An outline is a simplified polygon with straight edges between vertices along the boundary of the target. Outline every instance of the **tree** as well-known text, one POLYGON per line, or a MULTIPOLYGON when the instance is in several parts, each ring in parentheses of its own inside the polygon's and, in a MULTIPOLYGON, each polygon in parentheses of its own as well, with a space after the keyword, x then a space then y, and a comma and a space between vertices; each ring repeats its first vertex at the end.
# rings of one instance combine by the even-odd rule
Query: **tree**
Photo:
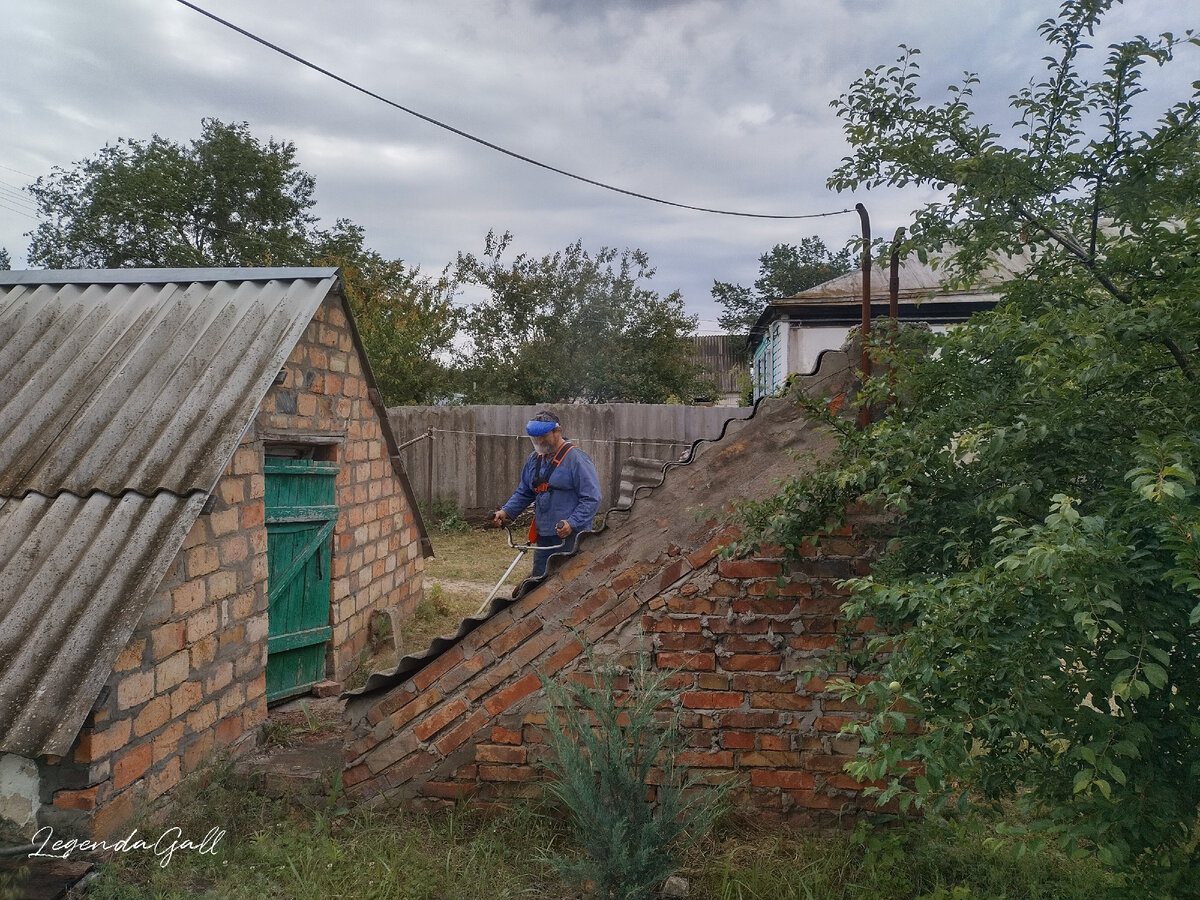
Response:
POLYGON ((386 405, 431 404, 450 396, 448 363, 459 320, 453 305, 453 291, 445 276, 435 280, 421 274, 419 268, 407 268, 402 260, 390 260, 364 246, 364 229, 340 219, 333 231, 322 236, 321 242, 314 250, 314 263, 339 267, 346 297, 353 313, 374 374, 386 405))
POLYGON ((11 258, 6 248, 0 248, 0 270, 11 270, 11 258))
POLYGON ((936 805, 970 790, 989 798, 1013 797, 1030 812, 1031 828, 1053 835, 1071 853, 1090 853, 1134 873, 1144 896, 1195 895, 1200 789, 1200 497, 1195 484, 1200 428, 1196 373, 1200 328, 1200 89, 1171 106, 1154 124, 1131 124, 1146 98, 1140 78, 1145 64, 1167 65, 1194 37, 1131 38, 1108 47, 1098 80, 1083 77, 1092 38, 1112 0, 1069 0, 1040 29, 1051 48, 1046 75, 1014 94, 1015 134, 1003 135, 971 114, 972 75, 941 103, 921 102, 916 50, 905 49, 896 65, 871 69, 834 103, 853 150, 829 180, 833 188, 932 185, 940 196, 917 211, 908 246, 921 256, 948 246, 951 273, 968 282, 1001 255, 1026 254, 1030 266, 1007 286, 996 309, 943 336, 904 331, 888 359, 892 377, 868 384, 867 397, 901 397, 883 418, 861 431, 825 415, 839 442, 834 459, 794 478, 771 502, 742 507, 751 545, 773 542, 798 555, 842 521, 848 504, 865 503, 892 515, 890 542, 872 576, 856 579, 844 612, 851 621, 872 617, 879 632, 840 661, 875 678, 842 679, 841 692, 868 706, 872 716, 855 729, 864 742, 852 773, 886 780, 885 797, 936 805), (904 709, 923 725, 906 734, 904 709))
POLYGON ((685 315, 678 291, 662 297, 641 283, 654 275, 647 256, 640 250, 617 251, 606 247, 590 255, 578 241, 539 260, 522 253, 509 263, 503 260, 513 236, 488 233, 482 258, 460 253, 456 266, 459 283, 482 286, 491 295, 474 304, 464 326, 472 345, 461 364, 467 396, 474 402, 534 404, 578 400, 589 402, 664 402, 672 397, 689 400, 700 390, 699 365, 687 336, 696 328, 697 318, 685 315))
POLYGON ((325 265, 340 267, 346 295, 386 404, 431 403, 448 395, 447 369, 440 358, 448 356, 458 325, 447 278, 433 280, 366 247, 362 228, 340 219, 332 230, 320 229, 313 214, 315 179, 297 165, 295 144, 270 140, 264 143, 252 136, 246 123, 229 124, 205 118, 201 136, 185 147, 155 135, 147 142, 123 139, 67 170, 58 169, 29 188, 46 219, 32 234, 30 262, 55 268, 325 265))
POLYGON ((818 236, 803 237, 799 245, 778 244, 759 258, 760 265, 759 276, 755 281, 753 291, 743 286, 714 280, 711 294, 726 310, 719 318, 717 323, 729 334, 746 334, 757 320, 765 305, 773 299, 791 296, 851 270, 850 250, 846 247, 836 253, 830 252, 818 236))
POLYGON ((54 268, 84 268, 300 265, 310 261, 315 217, 311 215, 315 180, 297 166, 295 144, 270 140, 264 144, 252 136, 246 123, 225 124, 213 119, 203 119, 201 137, 184 146, 155 135, 148 141, 122 139, 68 169, 56 168, 50 176, 41 177, 29 188, 45 220, 31 234, 29 263, 54 268))

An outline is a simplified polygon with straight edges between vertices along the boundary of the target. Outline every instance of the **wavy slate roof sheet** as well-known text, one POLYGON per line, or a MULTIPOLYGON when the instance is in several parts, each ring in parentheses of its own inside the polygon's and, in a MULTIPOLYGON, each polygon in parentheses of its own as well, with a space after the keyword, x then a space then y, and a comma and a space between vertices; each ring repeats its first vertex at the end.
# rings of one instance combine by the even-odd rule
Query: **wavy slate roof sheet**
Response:
MULTIPOLYGON (((940 294, 950 297, 963 297, 992 294, 1000 284, 1012 278, 1028 266, 1029 260, 1026 256, 1010 257, 995 260, 990 270, 980 275, 973 287, 967 290, 946 290, 947 275, 944 269, 936 267, 930 262, 922 263, 914 256, 900 260, 898 268, 900 298, 932 298, 940 294)), ((770 301, 771 305, 788 306, 808 303, 835 302, 861 303, 862 271, 857 269, 791 296, 770 301)), ((871 266, 870 279, 871 296, 873 300, 888 300, 890 288, 890 267, 876 262, 871 266)))
POLYGON ((144 610, 280 368, 324 298, 338 283, 335 268, 0 272, 0 533, 6 537, 0 550, 0 751, 29 756, 66 753, 144 610))
POLYGON ((0 280, 0 458, 0 496, 20 496, 32 490, 43 494, 135 491, 147 495, 164 489, 178 493, 211 490, 270 383, 334 282, 336 269, 304 270, 213 270, 211 281, 203 270, 139 270, 87 274, 105 276, 86 284, 56 283, 53 272, 25 273, 46 276, 45 283, 7 285, 0 280), (280 276, 266 279, 258 272, 278 272, 280 276))
POLYGON ((85 499, 67 493, 51 499, 35 493, 0 505, 0 531, 13 546, 5 551, 0 573, 0 749, 31 757, 44 753, 65 754, 135 626, 204 503, 204 493, 186 497, 164 492, 149 498, 130 493, 118 498, 95 492, 85 499))

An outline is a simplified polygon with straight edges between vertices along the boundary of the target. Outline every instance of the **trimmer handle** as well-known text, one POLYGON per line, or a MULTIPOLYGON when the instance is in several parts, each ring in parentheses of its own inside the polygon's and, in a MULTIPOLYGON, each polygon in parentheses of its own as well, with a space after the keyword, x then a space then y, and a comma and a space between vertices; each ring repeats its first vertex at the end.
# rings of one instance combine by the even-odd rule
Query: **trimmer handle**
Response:
POLYGON ((515 543, 513 539, 513 533, 511 524, 503 523, 506 532, 508 545, 512 549, 524 551, 529 550, 553 550, 560 549, 565 546, 566 542, 561 540, 557 545, 541 546, 535 543, 523 542, 525 543, 515 543))

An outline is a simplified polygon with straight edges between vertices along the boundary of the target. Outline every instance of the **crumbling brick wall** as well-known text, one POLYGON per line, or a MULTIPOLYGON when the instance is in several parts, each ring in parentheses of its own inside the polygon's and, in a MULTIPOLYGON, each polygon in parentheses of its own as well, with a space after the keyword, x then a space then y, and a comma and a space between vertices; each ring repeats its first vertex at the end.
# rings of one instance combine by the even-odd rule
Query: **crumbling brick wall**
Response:
POLYGON ((254 425, 246 433, 123 652, 72 749, 63 758, 40 761, 45 808, 39 820, 63 829, 106 834, 128 819, 140 803, 153 801, 222 749, 253 746, 257 727, 266 719, 265 672, 268 634, 264 456, 269 443, 318 441, 323 456, 340 464, 335 490, 339 514, 333 535, 330 618, 332 633, 325 666, 328 677, 341 681, 357 668, 371 639, 372 617, 376 612, 408 612, 420 601, 423 560, 416 521, 388 457, 377 403, 373 403, 341 299, 333 294, 321 305, 259 409, 254 425))
POLYGON ((353 795, 373 802, 435 807, 466 796, 485 802, 539 794, 545 750, 541 729, 545 707, 539 676, 577 677, 583 661, 579 634, 604 658, 626 661, 643 644, 659 669, 679 669, 673 680, 688 748, 678 761, 714 779, 739 778, 734 802, 758 815, 798 824, 824 821, 866 805, 859 786, 840 771, 857 743, 840 733, 842 725, 861 714, 830 694, 825 683, 804 674, 837 640, 840 579, 867 572, 877 548, 864 534, 876 522, 860 511, 842 535, 825 543, 797 566, 785 570, 779 558, 723 559, 718 551, 733 538, 716 514, 734 498, 764 494, 791 463, 784 450, 824 451, 826 440, 800 425, 794 406, 777 400, 718 444, 708 445, 689 466, 671 471, 650 503, 638 502, 624 522, 611 522, 603 533, 582 539, 579 553, 558 566, 538 589, 484 622, 420 671, 388 690, 353 698, 347 710, 358 723, 357 738, 348 749, 343 783, 353 795))

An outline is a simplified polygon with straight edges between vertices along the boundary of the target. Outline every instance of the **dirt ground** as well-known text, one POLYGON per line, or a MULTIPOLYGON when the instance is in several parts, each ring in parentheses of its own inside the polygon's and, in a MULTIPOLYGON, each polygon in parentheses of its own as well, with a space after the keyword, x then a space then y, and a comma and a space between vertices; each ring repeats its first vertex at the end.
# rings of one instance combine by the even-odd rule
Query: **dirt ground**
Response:
MULTIPOLYGON (((435 637, 454 633, 463 619, 476 613, 516 555, 499 533, 474 530, 465 534, 433 536, 435 557, 426 561, 424 599, 395 636, 395 649, 384 650, 367 661, 362 672, 344 687, 352 688, 363 683, 370 672, 391 670, 402 656, 425 651, 435 637)), ((277 794, 300 791, 325 782, 331 773, 341 767, 341 752, 350 735, 352 726, 343 717, 344 700, 303 696, 272 706, 258 736, 258 750, 238 762, 238 769, 261 777, 267 790, 277 794)), ((529 572, 532 560, 527 553, 499 590, 506 594, 529 572)))

